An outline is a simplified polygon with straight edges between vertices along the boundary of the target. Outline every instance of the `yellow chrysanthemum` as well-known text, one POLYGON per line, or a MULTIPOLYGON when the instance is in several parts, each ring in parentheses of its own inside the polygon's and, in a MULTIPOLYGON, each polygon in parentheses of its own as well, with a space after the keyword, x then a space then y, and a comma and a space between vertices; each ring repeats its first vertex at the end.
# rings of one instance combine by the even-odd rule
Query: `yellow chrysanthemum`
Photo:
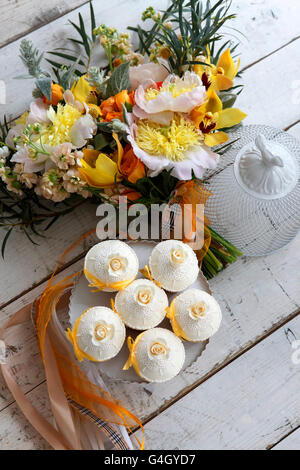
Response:
POLYGON ((181 161, 185 159, 185 153, 196 145, 199 145, 203 140, 202 134, 198 131, 193 123, 184 119, 183 116, 175 115, 169 126, 162 126, 153 122, 140 120, 137 126, 136 142, 139 147, 151 155, 163 156, 172 161, 181 161))
POLYGON ((73 126, 78 120, 81 116, 81 113, 74 107, 70 105, 66 104, 65 106, 58 104, 56 113, 52 107, 49 108, 48 115, 49 118, 52 122, 52 124, 48 126, 42 127, 41 131, 43 144, 48 144, 52 146, 55 146, 65 142, 70 142, 70 132, 73 126))

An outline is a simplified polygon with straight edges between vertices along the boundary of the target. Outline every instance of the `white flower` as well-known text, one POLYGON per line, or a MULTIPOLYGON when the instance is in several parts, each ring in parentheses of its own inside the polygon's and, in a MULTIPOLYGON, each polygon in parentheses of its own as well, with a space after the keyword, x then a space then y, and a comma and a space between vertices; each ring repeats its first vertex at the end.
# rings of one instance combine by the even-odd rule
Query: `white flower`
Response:
POLYGON ((9 150, 7 146, 2 146, 4 147, 0 147, 0 159, 4 161, 5 161, 5 160, 9 155, 9 150))
POLYGON ((78 119, 78 120, 73 126, 70 132, 71 141, 74 146, 78 148, 82 148, 86 144, 88 139, 91 139, 97 130, 97 126, 95 121, 90 114, 86 114, 78 119))
MULTIPOLYGON (((32 151, 29 147, 25 146, 23 147, 17 147, 17 151, 11 159, 11 162, 16 163, 20 163, 24 164, 24 171, 27 173, 36 173, 44 170, 48 170, 53 165, 51 161, 49 161, 49 156, 42 153, 38 153, 37 155, 32 155, 32 151)), ((44 145, 45 150, 50 153, 52 147, 44 145)))
POLYGON ((21 136, 22 135, 25 128, 25 125, 23 124, 18 124, 10 129, 7 135, 5 142, 8 147, 15 149, 16 147, 14 140, 16 138, 21 136))
POLYGON ((30 111, 27 117, 26 122, 28 124, 33 124, 37 123, 42 124, 50 124, 50 121, 48 117, 47 113, 49 106, 45 103, 44 102, 42 98, 40 98, 31 103, 30 107, 30 111))
POLYGON ((166 63, 162 61, 165 65, 153 63, 154 62, 147 63, 132 67, 130 67, 130 79, 131 85, 133 90, 137 89, 139 85, 143 84, 147 80, 151 79, 155 82, 160 82, 166 79, 169 73, 166 67, 166 63))
POLYGON ((169 75, 163 83, 160 89, 156 83, 150 80, 139 86, 135 93, 135 100, 136 104, 133 109, 133 113, 140 119, 146 119, 163 124, 167 124, 172 119, 173 113, 190 113, 194 108, 203 104, 207 98, 206 91, 199 76, 192 72, 186 72, 182 78, 175 75, 169 75))
POLYGON ((58 168, 62 169, 67 170, 69 167, 74 165, 76 161, 76 156, 72 153, 72 149, 73 147, 71 143, 63 143, 53 148, 51 153, 50 158, 55 164, 58 168))
POLYGON ((215 169, 219 160, 219 156, 203 143, 203 137, 200 131, 194 127, 193 123, 179 115, 175 115, 168 128, 160 126, 154 123, 144 123, 144 121, 135 122, 129 114, 130 124, 127 137, 132 146, 134 153, 146 166, 150 171, 147 175, 154 177, 164 170, 171 170, 171 175, 181 180, 191 180, 193 171, 197 178, 202 178, 206 169, 215 169))
POLYGON ((30 189, 35 185, 37 184, 38 180, 38 176, 34 173, 28 173, 24 172, 24 168, 23 164, 16 164, 14 167, 14 172, 17 176, 17 180, 21 183, 24 184, 30 189))

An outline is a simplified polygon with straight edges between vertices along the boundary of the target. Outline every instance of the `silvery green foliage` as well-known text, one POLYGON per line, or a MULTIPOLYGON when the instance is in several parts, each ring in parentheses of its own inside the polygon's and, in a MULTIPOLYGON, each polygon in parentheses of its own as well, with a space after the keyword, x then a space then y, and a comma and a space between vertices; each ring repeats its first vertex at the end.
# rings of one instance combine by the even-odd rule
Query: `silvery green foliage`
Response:
POLYGON ((33 43, 26 39, 22 39, 20 46, 20 57, 22 61, 27 69, 30 77, 39 78, 43 73, 43 72, 40 66, 41 62, 43 58, 43 53, 40 53, 38 49, 34 47, 33 43))
MULTIPOLYGON (((49 73, 42 70, 40 65, 43 58, 43 53, 40 53, 38 49, 34 47, 33 43, 27 39, 21 40, 20 51, 20 57, 28 71, 29 76, 25 78, 36 78, 36 84, 42 95, 46 96, 48 100, 51 100, 51 84, 52 82, 49 73)), ((22 76, 17 78, 23 78, 22 76)), ((35 96, 37 93, 35 90, 35 96)))
POLYGON ((88 73, 88 77, 87 79, 91 86, 95 87, 97 91, 101 94, 103 93, 106 79, 105 78, 105 72, 97 67, 94 66, 89 68, 88 73))

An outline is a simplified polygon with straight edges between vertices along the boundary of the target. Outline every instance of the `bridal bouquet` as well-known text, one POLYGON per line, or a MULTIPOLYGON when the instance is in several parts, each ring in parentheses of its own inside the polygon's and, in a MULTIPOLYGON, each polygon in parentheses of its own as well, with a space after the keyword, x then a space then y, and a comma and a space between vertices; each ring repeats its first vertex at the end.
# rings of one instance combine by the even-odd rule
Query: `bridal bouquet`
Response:
MULTIPOLYGON (((138 39, 138 48, 133 47, 130 35, 103 24, 97 25, 92 4, 90 2, 91 30, 89 34, 80 13, 78 24, 70 22, 77 35, 68 39, 67 45, 44 56, 29 40, 23 40, 20 49, 20 57, 28 72, 28 76, 34 79, 33 100, 26 112, 10 126, 4 118, 0 134, 1 225, 7 227, 3 249, 12 230, 18 226, 29 238, 52 225, 59 218, 87 200, 111 202, 117 206, 119 195, 126 196, 129 204, 142 203, 150 208, 152 204, 170 203, 182 190, 182 184, 192 192, 207 171, 217 167, 220 156, 226 149, 228 137, 226 130, 239 124, 246 115, 233 105, 242 86, 233 84, 241 63, 233 58, 236 45, 224 38, 219 28, 235 16, 228 13, 230 4, 218 0, 213 6, 200 0, 174 0, 166 11, 155 11, 151 6, 142 13, 142 25, 130 29, 138 39), (99 43, 106 59, 100 64, 99 43), (47 62, 48 70, 43 68, 47 62)), ((204 273, 210 278, 239 255, 239 251, 208 227, 210 237, 203 263, 204 273)))

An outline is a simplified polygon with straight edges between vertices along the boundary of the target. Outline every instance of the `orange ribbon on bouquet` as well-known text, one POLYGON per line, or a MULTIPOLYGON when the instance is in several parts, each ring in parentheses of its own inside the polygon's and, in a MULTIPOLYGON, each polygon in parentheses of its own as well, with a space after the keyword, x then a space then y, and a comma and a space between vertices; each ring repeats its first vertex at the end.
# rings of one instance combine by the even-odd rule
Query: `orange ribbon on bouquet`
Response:
POLYGON ((183 182, 179 182, 176 187, 174 196, 170 204, 171 205, 176 203, 181 206, 184 220, 185 214, 191 212, 190 216, 192 221, 191 231, 188 235, 184 234, 183 242, 187 243, 192 240, 192 236, 196 231, 201 232, 203 231, 203 245, 201 249, 196 251, 199 261, 203 260, 209 248, 211 241, 211 235, 208 227, 209 221, 207 217, 199 217, 197 214, 197 205, 201 204, 205 205, 208 199, 212 194, 212 192, 205 188, 199 181, 193 180, 183 182))

